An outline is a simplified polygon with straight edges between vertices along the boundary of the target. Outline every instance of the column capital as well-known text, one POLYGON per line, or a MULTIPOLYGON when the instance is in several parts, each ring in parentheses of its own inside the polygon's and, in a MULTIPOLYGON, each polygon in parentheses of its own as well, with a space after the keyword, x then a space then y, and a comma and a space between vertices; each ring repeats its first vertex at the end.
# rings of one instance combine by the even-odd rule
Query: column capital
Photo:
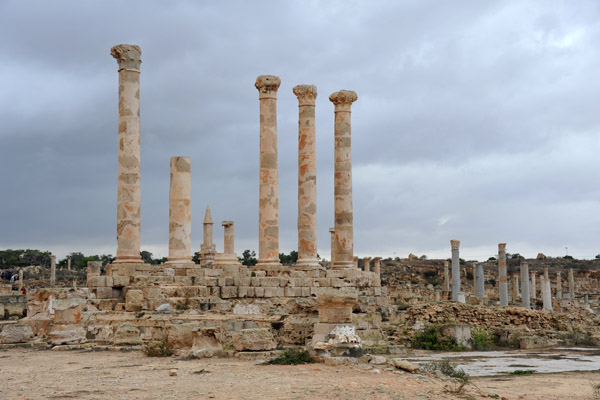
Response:
POLYGON ((451 249, 454 250, 459 250, 460 242, 459 240, 451 240, 451 249))
POLYGON ((335 106, 335 111, 350 111, 351 104, 358 99, 357 94, 353 91, 345 90, 341 90, 330 94, 329 99, 335 106))
POLYGON ((280 86, 281 82, 280 78, 276 76, 268 75, 262 75, 257 77, 255 85, 259 92, 259 98, 276 98, 277 92, 280 86))
POLYGON ((329 232, 331 233, 335 233, 335 228, 329 228, 329 232))
POLYGON ((308 105, 310 106, 314 106, 317 95, 317 89, 315 85, 298 85, 293 88, 293 92, 297 97, 299 102, 299 106, 304 106, 308 105))
POLYGON ((234 221, 222 221, 221 225, 224 227, 230 227, 234 225, 234 221))
POLYGON ((141 62, 141 51, 140 47, 136 45, 121 44, 115 46, 111 48, 111 55, 117 60, 119 67, 119 71, 124 69, 129 70, 139 71, 141 62))
POLYGON ((499 243, 498 246, 498 250, 499 252, 507 250, 506 249, 506 243, 499 243))

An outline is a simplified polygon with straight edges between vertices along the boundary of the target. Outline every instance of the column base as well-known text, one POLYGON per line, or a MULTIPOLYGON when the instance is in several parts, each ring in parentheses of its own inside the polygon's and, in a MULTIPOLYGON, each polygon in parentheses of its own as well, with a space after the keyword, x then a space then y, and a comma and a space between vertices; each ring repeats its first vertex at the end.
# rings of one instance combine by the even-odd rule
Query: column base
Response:
POLYGON ((282 267, 282 265, 280 262, 279 258, 265 259, 260 259, 260 257, 257 263, 253 268, 253 270, 268 270, 274 268, 276 269, 282 267))
POLYGON ((182 258, 170 258, 163 264, 194 264, 191 257, 184 257, 182 258))
POLYGON ((314 258, 316 259, 298 259, 297 262, 291 267, 295 270, 307 270, 324 269, 319 263, 318 259, 314 258))
POLYGON ((333 266, 332 264, 331 269, 335 270, 348 269, 357 269, 355 264, 354 261, 334 261, 333 266))
POLYGON ((126 263, 136 263, 143 264, 144 262, 141 257, 141 256, 136 257, 134 256, 117 256, 113 262, 111 263, 113 264, 126 263))
POLYGON ((240 266, 242 265, 239 260, 236 254, 216 253, 214 260, 209 268, 219 268, 225 266, 240 266))

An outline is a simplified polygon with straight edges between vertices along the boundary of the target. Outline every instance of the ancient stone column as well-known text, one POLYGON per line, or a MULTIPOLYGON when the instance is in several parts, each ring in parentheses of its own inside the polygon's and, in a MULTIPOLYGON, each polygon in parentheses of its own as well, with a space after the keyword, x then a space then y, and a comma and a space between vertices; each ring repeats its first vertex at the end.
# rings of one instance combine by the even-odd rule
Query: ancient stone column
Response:
POLYGON ((235 254, 234 245, 234 221, 222 221, 222 225, 224 228, 224 254, 235 254))
POLYGON ((335 214, 335 258, 333 269, 353 268, 353 217, 351 139, 351 104, 359 98, 354 91, 341 90, 330 95, 329 99, 335 105, 335 142, 334 159, 335 163, 334 170, 334 188, 335 200, 334 204, 335 214))
POLYGON ((556 273, 556 297, 558 300, 562 299, 562 288, 561 273, 560 271, 556 273))
POLYGON ((331 248, 330 253, 331 251, 330 260, 331 258, 330 266, 333 266, 334 262, 335 254, 335 229, 333 228, 329 228, 330 236, 330 244, 331 248))
POLYGON ((278 202, 278 164, 277 141, 277 92, 281 82, 277 76, 263 75, 257 78, 255 85, 259 92, 260 112, 260 174, 259 197, 259 256, 256 268, 281 265, 279 258, 279 225, 278 202))
POLYGON ((544 292, 543 297, 543 310, 552 311, 552 305, 551 286, 549 277, 548 268, 546 265, 544 268, 543 278, 544 276, 543 283, 544 292))
POLYGON ((224 249, 223 253, 217 253, 215 256, 214 262, 212 266, 214 268, 220 268, 237 267, 241 265, 235 252, 234 241, 234 221, 222 221, 222 225, 224 228, 224 249))
POLYGON ((71 270, 71 258, 68 258, 67 261, 67 269, 70 270, 71 270))
POLYGON ((138 46, 122 44, 115 46, 111 49, 111 55, 118 61, 119 87, 118 160, 117 226, 117 247, 115 263, 142 263, 140 252, 140 123, 140 77, 141 51, 138 46))
POLYGON ((513 274, 512 277, 512 300, 515 304, 517 302, 518 298, 518 276, 517 274, 513 274))
POLYGON ((536 274, 535 270, 530 272, 531 276, 531 298, 532 300, 536 300, 536 274))
POLYGON ((191 160, 187 157, 172 157, 170 160, 170 182, 169 205, 169 253, 167 263, 192 263, 191 252, 191 160))
POLYGON ((472 265, 472 270, 473 288, 473 294, 476 294, 477 292, 477 273, 476 275, 477 267, 478 262, 473 262, 472 265))
POLYGON ((215 256, 216 252, 216 246, 213 240, 213 222, 211 214, 210 206, 207 206, 204 219, 203 226, 203 242, 201 245, 201 266, 207 266, 211 265, 214 261, 215 256))
POLYGON ((519 282, 519 274, 516 274, 515 277, 516 284, 517 290, 517 296, 520 297, 521 297, 519 282))
POLYGON ((449 263, 448 261, 444 261, 444 279, 445 291, 448 292, 450 291, 449 270, 449 263))
POLYGON ((370 271, 370 267, 371 257, 365 257, 363 258, 363 262, 364 264, 363 269, 365 272, 369 272, 370 271))
POLYGON ((52 255, 50 256, 51 260, 51 266, 50 285, 51 287, 55 287, 56 283, 56 256, 52 255))
POLYGON ((297 222, 298 232, 298 259, 295 265, 302 269, 312 269, 320 267, 317 257, 317 217, 316 194, 316 148, 315 125, 315 100, 317 96, 317 88, 313 85, 298 85, 293 88, 293 92, 297 96, 299 103, 298 157, 298 218, 297 222))
POLYGON ((522 307, 529 309, 531 308, 530 303, 529 275, 528 264, 522 261, 520 268, 521 276, 521 281, 522 307))
POLYGON ((373 272, 374 272, 378 275, 380 275, 380 265, 381 257, 375 257, 373 260, 373 272))
POLYGON ((481 263, 477 263, 476 268, 476 285, 477 283, 476 292, 476 296, 479 298, 484 298, 485 296, 485 280, 484 275, 483 264, 481 263))
POLYGON ((460 271, 459 248, 460 244, 460 240, 451 240, 452 260, 452 301, 458 301, 458 294, 461 290, 460 271))
POLYGON ((572 299, 576 298, 575 297, 575 289, 574 276, 573 269, 571 268, 569 268, 568 273, 568 280, 570 296, 569 298, 572 299))
POLYGON ((19 272, 19 274, 18 287, 20 291, 23 286, 24 286, 24 280, 23 269, 20 269, 19 272))
POLYGON ((498 272, 499 288, 499 292, 500 306, 508 306, 508 290, 507 273, 506 250, 506 243, 498 243, 498 272))
POLYGON ((353 257, 354 268, 358 268, 358 264, 359 258, 356 256, 353 257))

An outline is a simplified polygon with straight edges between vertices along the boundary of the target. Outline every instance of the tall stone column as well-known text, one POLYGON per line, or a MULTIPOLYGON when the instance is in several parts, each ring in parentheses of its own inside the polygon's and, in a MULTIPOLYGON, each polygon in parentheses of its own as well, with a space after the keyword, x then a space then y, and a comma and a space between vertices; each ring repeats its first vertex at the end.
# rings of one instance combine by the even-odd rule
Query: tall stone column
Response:
POLYGON ((551 286, 549 277, 548 268, 547 266, 544 267, 543 278, 544 276, 543 283, 544 294, 543 299, 543 310, 550 311, 552 311, 552 303, 551 286))
POLYGON ((279 77, 267 75, 262 75, 257 78, 255 85, 259 92, 260 112, 260 175, 259 198, 259 257, 256 267, 260 269, 269 266, 280 266, 279 255, 279 225, 278 202, 278 164, 277 141, 277 92, 281 82, 279 77))
POLYGON ((68 258, 67 261, 67 269, 70 270, 71 270, 71 258, 68 258))
POLYGON ((477 286, 476 289, 476 296, 479 298, 484 298, 485 296, 485 280, 483 267, 482 263, 477 263, 476 268, 476 282, 477 286))
POLYGON ((558 300, 562 299, 562 286, 561 273, 559 270, 556 274, 556 297, 558 300))
POLYGON ((531 271, 530 273, 531 277, 531 298, 532 300, 536 300, 536 273, 535 271, 531 271))
POLYGON ((363 263, 364 267, 363 268, 365 272, 369 272, 371 271, 370 267, 371 257, 364 257, 363 259, 363 263))
POLYGON ((530 295, 529 280, 529 276, 528 263, 522 262, 520 267, 521 277, 521 287, 522 307, 529 309, 531 308, 530 303, 530 295))
POLYGON ((381 257, 375 257, 373 260, 373 272, 374 272, 378 275, 380 275, 381 267, 380 268, 381 257))
POLYGON ((473 262, 472 265, 472 270, 473 288, 473 294, 476 294, 477 292, 477 272, 476 274, 477 268, 477 262, 473 262))
POLYGON ((140 205, 141 201, 140 182, 140 78, 141 50, 138 46, 122 44, 115 46, 111 49, 111 55, 118 61, 119 87, 118 160, 117 226, 117 249, 114 263, 143 263, 140 254, 140 205))
POLYGON ((56 285, 56 256, 52 255, 50 256, 51 260, 51 268, 50 281, 50 285, 51 287, 55 287, 56 285))
POLYGON ((444 267, 444 280, 445 290, 446 292, 450 292, 449 270, 449 263, 448 261, 444 261, 443 263, 444 267))
POLYGON ((203 226, 203 242, 201 245, 201 255, 202 259, 201 264, 203 266, 207 266, 211 265, 214 261, 215 256, 216 252, 216 246, 213 240, 213 222, 210 207, 211 206, 207 206, 204 219, 203 226))
POLYGON ((335 164, 334 168, 335 220, 335 258, 333 269, 353 268, 353 217, 351 139, 351 104, 359 98, 354 91, 341 90, 330 95, 329 100, 335 105, 335 143, 334 156, 335 164))
POLYGON ((330 253, 331 251, 330 260, 331 258, 330 266, 332 267, 334 263, 335 255, 335 229, 333 228, 329 228, 330 236, 330 244, 331 248, 330 253))
POLYGON ((575 288, 574 277, 574 273, 572 268, 569 268, 568 273, 568 282, 570 295, 569 299, 574 299, 575 297, 575 288))
POLYGON ((506 243, 498 243, 498 272, 499 288, 499 292, 500 306, 508 306, 508 290, 507 273, 506 250, 506 243))
POLYGON ((298 259, 295 265, 302 269, 314 269, 320 267, 317 257, 317 216, 316 193, 316 146, 315 123, 315 102, 317 95, 317 88, 313 85, 298 85, 293 88, 293 92, 297 96, 299 103, 298 157, 298 218, 297 222, 298 232, 298 259))
POLYGON ((452 260, 452 301, 458 301, 458 294, 461 290, 460 269, 459 251, 460 241, 458 240, 451 240, 452 260))
POLYGON ((191 160, 187 157, 172 157, 170 160, 170 181, 169 204, 169 254, 167 263, 192 263, 191 252, 191 160))
POLYGON ((517 274, 513 274, 512 277, 512 299, 513 303, 517 303, 518 299, 518 276, 517 274))

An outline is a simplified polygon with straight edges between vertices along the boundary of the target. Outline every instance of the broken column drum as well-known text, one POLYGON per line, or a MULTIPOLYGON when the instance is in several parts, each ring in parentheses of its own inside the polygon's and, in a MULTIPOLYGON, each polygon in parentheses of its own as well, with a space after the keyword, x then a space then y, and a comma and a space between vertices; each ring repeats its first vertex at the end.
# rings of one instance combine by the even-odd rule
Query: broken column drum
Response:
POLYGON ((500 306, 508 306, 508 290, 507 273, 506 250, 506 243, 498 243, 498 266, 499 294, 500 306))
POLYGON ((258 268, 270 265, 275 266, 281 265, 279 259, 279 225, 278 202, 278 164, 277 141, 277 92, 281 82, 277 76, 264 75, 257 78, 255 85, 259 92, 260 112, 260 175, 259 198, 259 256, 257 266, 258 268))
POLYGON ((297 221, 298 235, 298 259, 295 266, 311 269, 320 267, 317 257, 317 219, 316 174, 316 147, 315 124, 315 102, 317 95, 317 88, 313 85, 298 85, 293 88, 293 92, 297 96, 299 103, 298 155, 298 217, 297 221))
POLYGON ((172 157, 170 160, 170 183, 169 206, 169 254, 167 263, 192 263, 191 252, 191 160, 187 157, 172 157))
POLYGON ((461 290, 460 271, 460 265, 459 252, 460 240, 451 240, 452 260, 452 301, 458 301, 458 294, 461 290))
POLYGON ((333 269, 354 268, 353 255, 353 215, 352 182, 351 135, 351 104, 359 98, 354 91, 342 90, 330 95, 329 100, 335 105, 334 154, 334 193, 335 199, 334 203, 335 223, 335 257, 333 269))
POLYGON ((479 298, 484 298, 485 296, 485 282, 483 266, 481 263, 477 263, 476 268, 476 296, 479 298))
POLYGON ((530 295, 529 280, 529 276, 528 263, 522 262, 520 267, 521 279, 521 287, 522 307, 529 309, 530 308, 530 295))
POLYGON ((111 55, 118 61, 119 87, 118 157, 117 227, 117 249, 114 263, 142 263, 140 252, 140 206, 141 202, 140 171, 140 77, 141 51, 138 46, 122 44, 115 46, 111 49, 111 55))

